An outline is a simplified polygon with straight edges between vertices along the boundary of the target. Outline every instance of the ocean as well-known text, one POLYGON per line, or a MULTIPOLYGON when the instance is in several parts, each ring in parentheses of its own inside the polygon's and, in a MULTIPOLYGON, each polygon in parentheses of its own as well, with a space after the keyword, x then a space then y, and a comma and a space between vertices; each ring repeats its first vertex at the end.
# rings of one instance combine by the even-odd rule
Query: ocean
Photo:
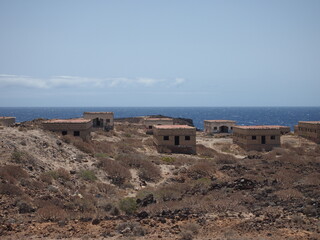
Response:
POLYGON ((220 119, 235 120, 238 125, 281 125, 290 126, 291 130, 299 121, 320 121, 320 107, 0 107, 0 116, 15 116, 17 122, 29 121, 38 118, 45 118, 49 119, 58 118, 64 118, 62 119, 81 117, 84 111, 109 111, 114 112, 116 118, 133 117, 151 115, 163 115, 173 117, 189 118, 193 120, 195 126, 200 129, 203 129, 203 120, 220 119))

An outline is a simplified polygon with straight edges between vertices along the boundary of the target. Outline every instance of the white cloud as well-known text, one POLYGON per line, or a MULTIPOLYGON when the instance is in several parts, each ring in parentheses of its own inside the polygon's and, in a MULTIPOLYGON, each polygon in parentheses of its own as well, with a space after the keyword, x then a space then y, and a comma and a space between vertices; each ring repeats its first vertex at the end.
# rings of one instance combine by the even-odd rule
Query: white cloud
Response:
POLYGON ((177 85, 175 86, 183 84, 186 80, 183 78, 176 78, 173 84, 173 85, 177 85))
MULTIPOLYGON (((172 81, 168 80, 152 78, 89 78, 73 76, 55 76, 48 78, 36 78, 27 76, 0 74, 0 86, 6 87, 7 86, 11 86, 26 87, 43 89, 56 88, 72 87, 81 88, 104 88, 108 87, 110 88, 128 86, 141 85, 145 87, 153 86, 157 84, 166 83, 172 82, 172 81)), ((173 80, 173 84, 174 85, 180 85, 186 81, 182 78, 177 78, 173 80)))

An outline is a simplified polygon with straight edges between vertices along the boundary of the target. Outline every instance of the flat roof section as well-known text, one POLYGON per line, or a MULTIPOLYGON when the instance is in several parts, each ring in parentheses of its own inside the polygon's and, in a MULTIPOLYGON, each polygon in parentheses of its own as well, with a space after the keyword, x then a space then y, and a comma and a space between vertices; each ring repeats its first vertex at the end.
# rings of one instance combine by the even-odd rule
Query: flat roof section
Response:
POLYGON ((113 112, 84 112, 84 114, 113 114, 113 112))
POLYGON ((306 123, 311 124, 320 125, 320 121, 299 121, 299 123, 306 123))
POLYGON ((68 123, 72 124, 83 123, 88 123, 92 120, 90 119, 79 118, 76 118, 72 119, 53 119, 45 121, 43 122, 46 123, 61 123, 63 124, 68 123))
POLYGON ((257 130, 259 129, 264 130, 268 129, 273 130, 278 130, 284 127, 285 127, 287 126, 273 125, 263 125, 247 126, 241 126, 237 125, 239 126, 234 126, 234 128, 247 129, 257 130))
POLYGON ((216 123, 223 122, 234 123, 237 121, 231 120, 205 120, 203 121, 208 122, 216 123))
POLYGON ((154 126, 154 128, 159 129, 194 129, 196 128, 191 126, 185 125, 156 125, 158 126, 154 126))
POLYGON ((145 120, 156 120, 154 121, 161 120, 174 120, 171 118, 145 118, 145 120))

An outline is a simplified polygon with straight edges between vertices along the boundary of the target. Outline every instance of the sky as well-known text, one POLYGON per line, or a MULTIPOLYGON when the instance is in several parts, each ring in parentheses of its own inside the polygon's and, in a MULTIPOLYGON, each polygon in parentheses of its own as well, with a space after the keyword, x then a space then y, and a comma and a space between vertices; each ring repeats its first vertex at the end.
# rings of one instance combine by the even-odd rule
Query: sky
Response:
POLYGON ((320 106, 320 1, 316 0, 198 0, 54 0, 0 0, 0 107, 37 107, 80 106, 85 107, 134 106, 320 106))

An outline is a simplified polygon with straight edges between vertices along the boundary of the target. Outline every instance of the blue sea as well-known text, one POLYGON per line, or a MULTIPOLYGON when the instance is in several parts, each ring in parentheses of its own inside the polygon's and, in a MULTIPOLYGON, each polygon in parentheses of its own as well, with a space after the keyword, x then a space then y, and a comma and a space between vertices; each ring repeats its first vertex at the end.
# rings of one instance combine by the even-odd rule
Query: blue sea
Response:
POLYGON ((0 107, 0 116, 15 116, 17 122, 29 121, 38 118, 45 118, 49 119, 56 118, 70 118, 81 117, 84 111, 110 111, 114 112, 116 118, 133 117, 137 116, 156 115, 163 115, 173 117, 189 118, 193 120, 195 126, 200 129, 203 129, 203 120, 220 119, 235 120, 238 125, 283 125, 290 126, 293 130, 293 126, 297 124, 298 121, 320 121, 320 107, 0 107))

